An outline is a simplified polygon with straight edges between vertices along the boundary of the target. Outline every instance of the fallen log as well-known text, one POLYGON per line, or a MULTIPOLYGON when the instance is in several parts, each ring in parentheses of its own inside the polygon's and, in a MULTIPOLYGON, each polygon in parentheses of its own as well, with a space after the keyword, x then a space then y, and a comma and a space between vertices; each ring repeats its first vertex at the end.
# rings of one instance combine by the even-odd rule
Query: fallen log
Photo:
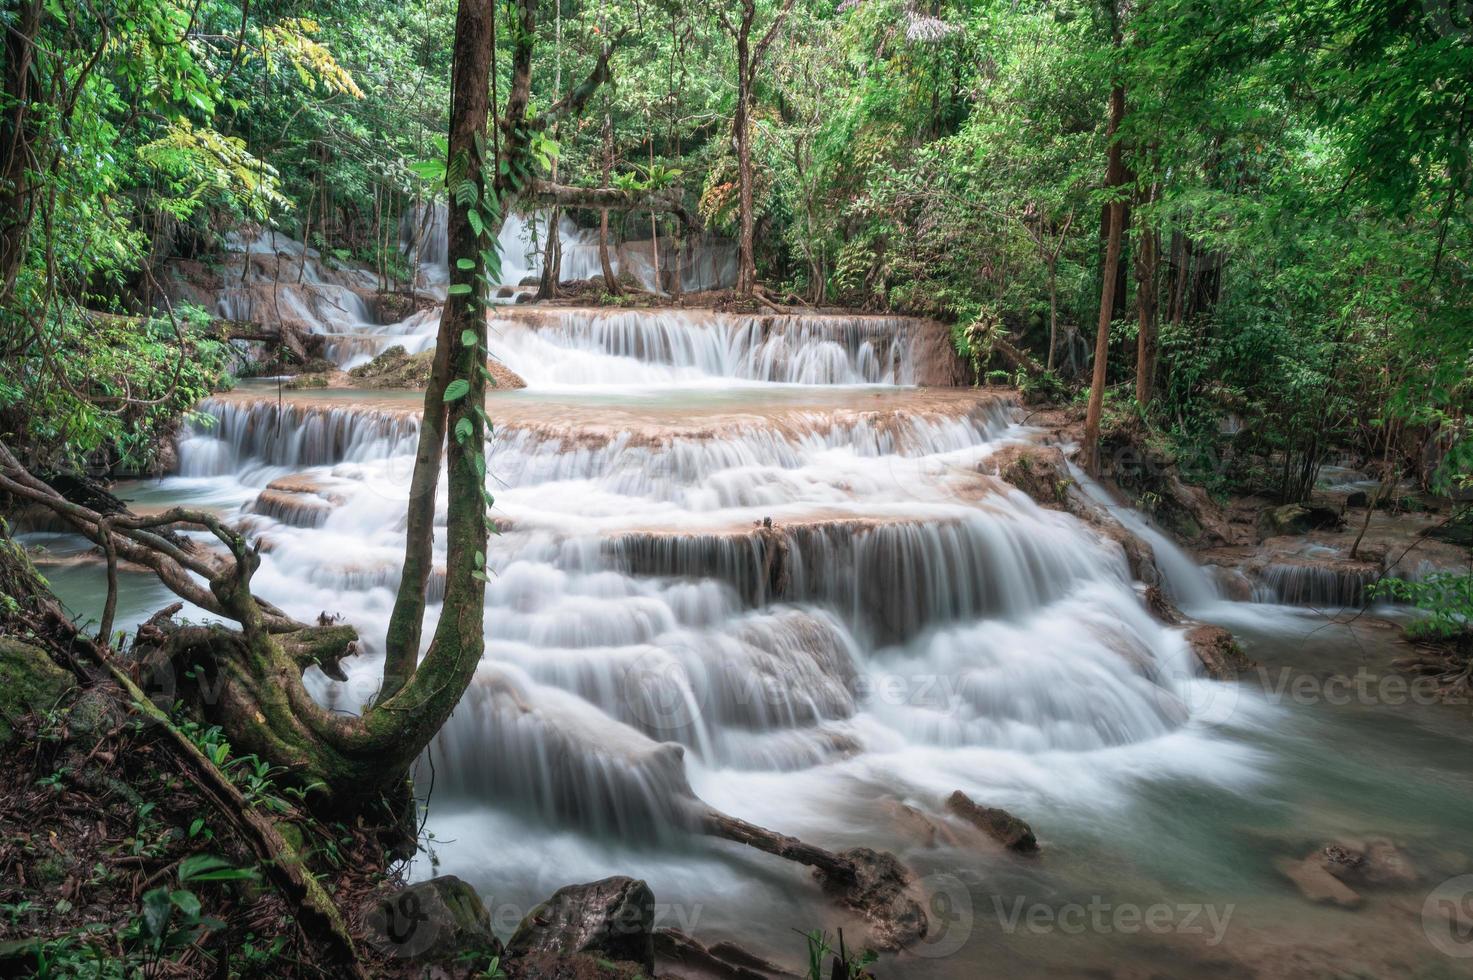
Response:
POLYGON ((684 206, 682 194, 678 186, 646 191, 631 190, 615 187, 580 187, 538 180, 522 196, 525 201, 565 208, 583 208, 595 210, 624 210, 655 211, 676 214, 688 229, 699 230, 702 226, 700 220, 684 206))
POLYGON ((914 879, 910 872, 891 854, 861 847, 837 853, 741 820, 705 806, 697 814, 700 829, 707 834, 747 846, 812 867, 825 892, 872 924, 875 947, 898 951, 926 937, 930 923, 914 893, 914 879))

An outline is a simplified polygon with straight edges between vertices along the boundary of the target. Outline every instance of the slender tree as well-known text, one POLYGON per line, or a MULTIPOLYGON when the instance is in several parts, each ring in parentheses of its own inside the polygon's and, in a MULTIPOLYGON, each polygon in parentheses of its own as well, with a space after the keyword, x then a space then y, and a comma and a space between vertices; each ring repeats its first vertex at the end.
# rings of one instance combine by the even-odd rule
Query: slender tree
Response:
POLYGON ((739 186, 738 294, 751 295, 756 285, 754 246, 755 233, 753 176, 751 152, 751 118, 757 73, 768 50, 783 26, 795 0, 783 0, 782 6, 773 13, 766 30, 753 45, 752 38, 758 11, 756 0, 740 0, 740 15, 735 23, 719 3, 714 8, 724 29, 734 39, 737 71, 737 95, 732 124, 733 146, 737 157, 739 186))
MULTIPOLYGON (((1107 132, 1107 162, 1105 186, 1110 196, 1107 207, 1108 226, 1101 278, 1102 283, 1091 387, 1087 410, 1083 450, 1086 471, 1097 475, 1099 468, 1099 434, 1107 375, 1110 326, 1115 305, 1122 239, 1125 220, 1125 202, 1121 193, 1126 177, 1120 133, 1126 110, 1126 95, 1123 83, 1117 76, 1111 86, 1107 132)), ((1122 39, 1118 7, 1112 0, 1109 10, 1115 51, 1119 51, 1122 39)))

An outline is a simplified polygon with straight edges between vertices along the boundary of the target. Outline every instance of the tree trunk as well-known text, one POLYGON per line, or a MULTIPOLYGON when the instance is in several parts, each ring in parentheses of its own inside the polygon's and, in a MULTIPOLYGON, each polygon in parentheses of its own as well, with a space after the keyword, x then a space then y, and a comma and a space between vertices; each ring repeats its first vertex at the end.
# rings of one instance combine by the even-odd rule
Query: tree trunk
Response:
MULTIPOLYGON (((443 395, 451 379, 451 358, 463 329, 484 329, 485 315, 474 302, 477 286, 474 272, 485 270, 466 207, 451 192, 447 207, 448 261, 452 287, 471 286, 470 295, 449 295, 444 305, 424 405, 407 510, 405 562, 386 638, 385 672, 380 698, 387 701, 401 690, 415 669, 421 643, 425 595, 433 561, 433 528, 439 472, 444 449, 447 413, 443 395), (469 259, 473 270, 456 268, 460 259, 469 259)), ((449 160, 463 155, 471 165, 466 174, 481 185, 482 162, 476 139, 487 130, 490 57, 494 37, 492 0, 461 0, 458 7, 453 60, 449 160)))
POLYGON ((1057 294, 1057 259, 1055 258, 1047 262, 1050 316, 1049 325, 1049 343, 1046 364, 1046 371, 1053 372, 1055 367, 1057 342, 1058 309, 1057 294))
POLYGON ((30 0, 21 5, 18 15, 5 31, 4 49, 5 55, 4 82, 5 103, 9 107, 0 126, 0 138, 3 142, 4 164, 0 171, 0 304, 8 300, 25 257, 27 235, 35 205, 27 174, 33 166, 35 130, 30 111, 32 106, 31 81, 35 40, 40 28, 41 0, 30 0))
POLYGON ((742 19, 736 40, 738 77, 738 91, 733 126, 733 135, 737 153, 739 177, 739 261, 737 291, 741 296, 751 296, 755 286, 753 191, 750 145, 750 106, 753 69, 750 53, 750 33, 755 13, 755 0, 744 0, 742 19))
POLYGON ((1110 115, 1107 133, 1108 140, 1106 186, 1117 192, 1109 207, 1109 227, 1101 279, 1101 297, 1090 395, 1087 410, 1084 440, 1084 459, 1086 471, 1097 476, 1099 468, 1099 435, 1104 393, 1107 379, 1109 331, 1116 298, 1116 289, 1124 221, 1124 202, 1117 194, 1125 178, 1122 149, 1118 135, 1125 112, 1125 95, 1123 85, 1116 83, 1112 88, 1110 98, 1110 115))
MULTIPOLYGON (((620 291, 616 278, 613 272, 609 252, 609 238, 608 207, 600 208, 599 255, 606 291, 611 295, 618 295, 620 291)), ((613 161, 613 134, 610 114, 606 112, 604 116, 602 137, 603 145, 602 185, 609 186, 613 161)))
POLYGON ((754 198, 751 153, 751 119, 753 91, 757 71, 765 54, 783 25, 796 0, 784 0, 783 6, 775 12, 767 29, 755 46, 751 45, 751 33, 756 15, 756 0, 742 0, 742 18, 734 27, 718 5, 723 24, 736 41, 738 80, 737 102, 733 120, 733 138, 738 159, 740 230, 737 292, 743 296, 752 296, 756 283, 754 248, 754 198))
MULTIPOLYGON (((1137 269, 1138 341, 1137 346, 1136 399, 1142 409, 1147 408, 1152 400, 1158 353, 1157 275, 1159 244, 1159 231, 1143 224, 1140 230, 1137 269)), ((1147 202, 1154 201, 1158 189, 1153 186, 1147 202)))

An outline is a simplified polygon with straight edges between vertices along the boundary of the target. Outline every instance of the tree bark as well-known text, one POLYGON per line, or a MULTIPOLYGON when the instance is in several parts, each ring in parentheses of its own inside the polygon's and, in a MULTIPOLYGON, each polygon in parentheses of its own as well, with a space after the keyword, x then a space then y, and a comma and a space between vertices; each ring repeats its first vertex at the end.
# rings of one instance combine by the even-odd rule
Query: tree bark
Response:
MULTIPOLYGON (((1136 400, 1141 409, 1147 408, 1152 401, 1158 354, 1158 322, 1157 277, 1159 245, 1159 231, 1142 223, 1140 230, 1137 264, 1137 292, 1138 326, 1136 384, 1136 400)), ((1148 197, 1148 203, 1154 202, 1158 190, 1154 185, 1148 197)))
POLYGON ((0 138, 3 142, 4 162, 0 170, 0 304, 8 301, 25 256, 27 235, 36 203, 29 187, 28 173, 35 162, 32 145, 35 138, 35 129, 30 110, 32 105, 31 80, 36 38, 40 30, 41 0, 29 0, 21 5, 15 22, 5 30, 4 50, 5 54, 4 83, 5 102, 10 107, 0 126, 0 138))
MULTIPOLYGON (((1107 380, 1109 332, 1114 307, 1124 221, 1124 201, 1119 196, 1119 189, 1125 182, 1122 148, 1119 139, 1119 130, 1125 114, 1125 94, 1123 85, 1117 82, 1112 86, 1110 98, 1110 114, 1107 132, 1108 140, 1106 186, 1116 193, 1109 206, 1109 224, 1102 275, 1101 296, 1091 387, 1086 417, 1083 452, 1086 472, 1097 476, 1099 465, 1099 435, 1104 393, 1107 380)), ((1119 30, 1117 25, 1115 42, 1119 45, 1119 30)))
MULTIPOLYGON (((618 295, 620 290, 612 268, 609 251, 609 238, 608 207, 600 207, 599 257, 606 290, 611 295, 618 295)), ((604 116, 602 132, 603 147, 602 170, 602 183, 607 186, 610 180, 613 162, 613 133, 610 113, 606 111, 604 116)))
POLYGON ((755 285, 753 180, 751 170, 750 135, 750 107, 752 76, 750 53, 750 33, 755 13, 755 0, 743 0, 742 18, 736 40, 738 75, 738 91, 733 123, 733 135, 738 161, 739 191, 739 259, 737 291, 740 295, 750 296, 755 285))
POLYGON ((756 0, 741 0, 741 20, 734 26, 720 6, 715 7, 727 30, 734 38, 736 46, 738 79, 737 100, 733 118, 733 140, 738 162, 739 196, 739 252, 737 291, 741 296, 751 296, 756 284, 754 244, 755 230, 753 180, 751 154, 751 122, 752 100, 757 70, 794 4, 795 0, 784 0, 783 6, 774 14, 766 32, 754 46, 751 42, 751 34, 756 16, 756 0))
MULTIPOLYGON (((448 195, 447 235, 451 290, 443 309, 425 399, 407 508, 405 560, 386 638, 385 671, 379 699, 389 700, 401 690, 415 671, 421 644, 425 594, 433 562, 433 527, 440 466, 444 450, 447 416, 444 394, 451 379, 451 359, 463 329, 484 331, 485 315, 474 301, 478 285, 475 272, 485 272, 467 207, 452 193, 448 195), (456 288, 470 286, 469 294, 454 295, 456 288), (471 263, 469 271, 457 268, 463 258, 471 263)), ((461 0, 458 6, 453 58, 449 161, 462 157, 469 164, 465 174, 484 192, 482 152, 489 113, 490 56, 494 43, 493 0, 461 0)), ((470 373, 479 381, 478 370, 470 373)))

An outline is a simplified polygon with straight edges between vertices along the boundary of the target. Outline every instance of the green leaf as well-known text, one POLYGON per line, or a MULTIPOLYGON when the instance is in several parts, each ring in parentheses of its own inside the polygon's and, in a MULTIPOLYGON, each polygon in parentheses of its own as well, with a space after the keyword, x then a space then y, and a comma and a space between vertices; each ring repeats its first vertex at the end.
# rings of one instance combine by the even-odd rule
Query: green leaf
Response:
POLYGON ((469 210, 467 213, 467 219, 471 226, 475 234, 479 237, 484 234, 485 227, 479 213, 475 210, 469 210))
POLYGON ((472 292, 472 288, 469 284, 459 283, 450 286, 447 291, 447 295, 467 295, 472 292))
POLYGON ((478 344, 478 337, 475 330, 467 328, 461 333, 461 341, 462 345, 469 348, 475 348, 478 344))
POLYGON ((476 551, 473 559, 475 567, 479 569, 485 567, 485 556, 483 552, 476 551))
POLYGON ((453 379, 447 386, 443 398, 444 402, 448 403, 458 400, 466 395, 470 389, 470 385, 468 381, 462 378, 453 379))
POLYGON ((211 855, 192 855, 181 861, 178 870, 178 878, 181 883, 193 881, 204 882, 214 882, 253 879, 257 877, 257 872, 253 869, 242 869, 233 867, 227 860, 211 855))
POLYGON ((197 919, 201 911, 201 902, 193 892, 181 889, 173 891, 170 896, 171 901, 189 920, 197 919))
POLYGON ((149 938, 156 938, 164 935, 167 922, 172 910, 169 892, 166 888, 156 888, 144 894, 142 900, 143 912, 140 931, 149 938))
POLYGON ((473 431, 473 422, 468 418, 462 418, 456 423, 455 432, 456 438, 458 442, 462 443, 471 438, 473 431))
POLYGON ((463 270, 469 270, 474 268, 474 263, 471 259, 465 258, 458 259, 456 264, 458 269, 463 270))

